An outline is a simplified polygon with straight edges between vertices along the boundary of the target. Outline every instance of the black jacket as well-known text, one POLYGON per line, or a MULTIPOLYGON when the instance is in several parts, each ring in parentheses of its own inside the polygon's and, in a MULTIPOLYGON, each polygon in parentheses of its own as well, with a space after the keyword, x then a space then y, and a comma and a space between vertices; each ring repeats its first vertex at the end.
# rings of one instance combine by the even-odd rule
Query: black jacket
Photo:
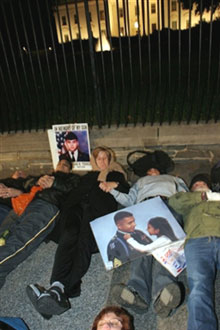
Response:
MULTIPOLYGON (((92 171, 81 177, 80 185, 74 188, 68 196, 67 201, 62 205, 65 209, 74 207, 74 205, 81 203, 85 205, 86 204, 90 207, 90 220, 94 220, 95 218, 100 217, 109 213, 116 211, 118 207, 118 204, 112 195, 101 190, 99 187, 100 182, 97 180, 100 172, 96 171, 92 171)), ((113 171, 108 173, 106 181, 110 181, 119 182, 117 190, 121 192, 128 193, 130 187, 129 186, 122 173, 115 171, 113 171)))
MULTIPOLYGON (((72 173, 55 172, 51 174, 51 175, 55 177, 55 179, 51 188, 47 188, 40 191, 36 194, 35 198, 39 198, 57 206, 59 209, 61 208, 63 203, 66 199, 68 195, 68 194, 72 189, 77 187, 80 182, 80 176, 76 174, 72 173)), ((36 185, 38 180, 41 177, 33 177, 28 179, 25 183, 25 188, 26 190, 30 190, 32 186, 36 185)))

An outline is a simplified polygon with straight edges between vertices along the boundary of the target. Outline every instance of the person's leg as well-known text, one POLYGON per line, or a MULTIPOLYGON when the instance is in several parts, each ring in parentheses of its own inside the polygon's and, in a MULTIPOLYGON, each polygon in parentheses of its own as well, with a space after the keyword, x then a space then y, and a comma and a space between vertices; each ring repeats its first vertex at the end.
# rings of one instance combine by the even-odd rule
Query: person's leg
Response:
POLYGON ((131 262, 129 281, 128 280, 127 286, 133 290, 138 293, 139 296, 143 298, 145 302, 149 305, 151 301, 152 279, 152 269, 153 257, 151 256, 144 256, 142 257, 137 259, 131 262))
POLYGON ((205 329, 213 330, 217 330, 217 321, 214 309, 214 301, 213 297, 214 293, 214 282, 216 274, 216 256, 217 256, 215 243, 215 239, 210 237, 206 237, 202 238, 191 239, 187 241, 185 248, 185 252, 187 267, 187 276, 190 292, 188 300, 188 330, 207 330, 205 329))
POLYGON ((169 316, 173 309, 174 309, 180 304, 181 300, 181 292, 180 288, 178 284, 178 278, 175 277, 164 267, 155 259, 153 261, 153 269, 152 276, 153 280, 152 287, 152 301, 154 308, 155 313, 161 317, 165 317, 169 316))
POLYGON ((0 225, 1 225, 3 221, 11 210, 11 208, 5 205, 1 204, 0 205, 0 225))
POLYGON ((68 297, 72 297, 76 296, 76 291, 79 290, 80 285, 82 277, 84 276, 88 269, 90 264, 92 253, 94 249, 95 241, 90 227, 89 220, 89 213, 84 208, 83 216, 81 213, 80 225, 78 229, 77 235, 75 235, 76 240, 72 247, 68 252, 68 256, 66 256, 66 266, 63 272, 60 268, 63 268, 63 263, 61 258, 59 258, 61 263, 56 265, 56 274, 54 267, 53 272, 51 279, 51 282, 55 281, 59 281, 63 283, 65 292, 68 297))
MULTIPOLYGON (((69 277, 74 263, 74 257, 76 254, 79 237, 80 233, 80 229, 82 214, 81 208, 71 210, 71 221, 65 222, 66 226, 63 230, 60 239, 56 252, 50 282, 51 284, 58 281, 62 283, 64 287, 69 289, 67 293, 69 297, 76 296, 80 294, 80 285, 81 281, 75 285, 70 289, 69 277)), ((61 218, 61 221, 65 220, 61 218)), ((62 212, 61 215, 62 218, 62 212)))
POLYGON ((149 306, 151 299, 152 269, 152 264, 153 256, 143 256, 143 257, 132 260, 130 264, 130 272, 129 279, 127 285, 123 284, 124 283, 119 283, 113 286, 111 290, 111 294, 116 302, 124 306, 125 307, 129 307, 133 309, 136 313, 142 313, 146 312, 149 306))
POLYGON ((7 239, 6 245, 1 247, 0 252, 0 283, 4 283, 5 278, 9 272, 11 272, 14 268, 31 254, 40 244, 44 240, 55 224, 56 216, 59 212, 57 207, 45 201, 38 199, 34 199, 28 206, 23 214, 17 219, 16 224, 13 228, 13 230, 9 235, 7 239))
MULTIPOLYGON (((80 293, 80 289, 81 279, 86 272, 89 266, 91 260, 91 256, 94 249, 95 242, 89 223, 89 215, 88 210, 84 210, 83 215, 80 220, 80 226, 78 234, 74 236, 78 239, 72 245, 72 249, 59 250, 58 257, 52 274, 51 281, 51 287, 38 297, 36 294, 37 304, 33 303, 37 306, 36 310, 42 314, 58 315, 68 310, 71 306, 68 298, 78 296, 80 293), (68 255, 64 257, 65 265, 63 263, 61 256, 64 256, 65 251, 68 255), (62 270, 64 266, 64 272, 62 270)), ((36 289, 34 285, 32 285, 32 291, 36 289)))

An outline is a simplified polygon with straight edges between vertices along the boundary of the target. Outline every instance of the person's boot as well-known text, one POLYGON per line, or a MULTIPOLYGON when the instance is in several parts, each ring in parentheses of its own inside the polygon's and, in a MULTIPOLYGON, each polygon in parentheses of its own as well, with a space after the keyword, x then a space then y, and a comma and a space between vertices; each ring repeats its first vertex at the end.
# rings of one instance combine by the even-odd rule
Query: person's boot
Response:
POLYGON ((37 284, 31 284, 26 287, 26 291, 27 295, 35 309, 40 313, 42 317, 49 320, 49 319, 53 316, 47 313, 42 313, 38 310, 37 305, 38 300, 42 293, 43 293, 47 290, 45 288, 37 284))
POLYGON ((178 307, 180 305, 181 301, 181 291, 179 285, 176 283, 171 283, 165 287, 161 292, 154 304, 154 309, 156 314, 162 318, 168 317, 174 309, 178 307))
POLYGON ((37 304, 37 308, 40 313, 45 314, 45 313, 53 315, 59 315, 71 308, 70 302, 68 298, 65 294, 63 285, 59 282, 54 282, 49 289, 42 293, 38 299, 37 304))
POLYGON ((122 284, 118 284, 114 285, 111 292, 113 297, 116 302, 125 307, 132 308, 135 312, 139 313, 143 313, 147 312, 149 306, 148 305, 144 300, 143 298, 138 295, 138 293, 132 290, 127 286, 126 285, 121 283, 122 284))

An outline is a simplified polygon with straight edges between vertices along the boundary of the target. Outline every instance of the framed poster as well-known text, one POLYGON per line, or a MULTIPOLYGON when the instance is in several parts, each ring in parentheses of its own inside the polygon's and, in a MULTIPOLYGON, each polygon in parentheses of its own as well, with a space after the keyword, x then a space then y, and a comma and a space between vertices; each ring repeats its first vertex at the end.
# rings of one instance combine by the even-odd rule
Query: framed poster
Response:
POLYGON ((105 266, 106 270, 110 270, 136 258, 143 256, 143 254, 154 254, 155 251, 159 252, 155 256, 158 261, 165 267, 164 258, 159 258, 168 253, 166 247, 170 247, 175 246, 175 251, 181 253, 181 259, 177 254, 173 253, 173 259, 176 255, 176 264, 171 267, 171 263, 166 262, 166 267, 176 276, 186 267, 182 246, 185 238, 185 233, 167 206, 160 197, 156 197, 143 202, 117 211, 96 219, 90 223, 96 241, 105 266), (181 261, 181 266, 176 265, 181 261), (174 271, 176 266, 179 271, 174 271))
POLYGON ((90 145, 88 129, 88 123, 82 123, 78 124, 69 124, 53 125, 52 129, 48 130, 48 135, 53 164, 54 170, 61 156, 65 156, 67 158, 71 161, 73 166, 73 170, 91 170, 90 159, 90 145))

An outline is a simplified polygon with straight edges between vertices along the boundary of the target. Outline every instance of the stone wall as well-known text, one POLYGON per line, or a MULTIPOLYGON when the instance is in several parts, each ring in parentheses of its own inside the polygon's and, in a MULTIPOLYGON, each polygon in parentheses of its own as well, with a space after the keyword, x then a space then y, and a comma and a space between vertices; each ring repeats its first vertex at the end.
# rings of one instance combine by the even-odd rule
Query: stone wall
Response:
MULTIPOLYGON (((137 126, 102 128, 93 127, 90 131, 90 140, 91 148, 101 145, 106 145, 115 150, 118 161, 126 167, 126 157, 129 152, 135 150, 150 150, 161 149, 169 153, 176 163, 175 173, 188 181, 193 173, 204 171, 209 171, 211 166, 220 158, 220 150, 219 146, 220 140, 220 125, 212 123, 210 124, 173 125, 151 126, 137 126)), ((52 161, 48 139, 46 130, 45 131, 29 132, 4 134, 0 136, 0 177, 5 177, 9 175, 17 169, 23 169, 30 174, 48 173, 52 168, 52 161)))

